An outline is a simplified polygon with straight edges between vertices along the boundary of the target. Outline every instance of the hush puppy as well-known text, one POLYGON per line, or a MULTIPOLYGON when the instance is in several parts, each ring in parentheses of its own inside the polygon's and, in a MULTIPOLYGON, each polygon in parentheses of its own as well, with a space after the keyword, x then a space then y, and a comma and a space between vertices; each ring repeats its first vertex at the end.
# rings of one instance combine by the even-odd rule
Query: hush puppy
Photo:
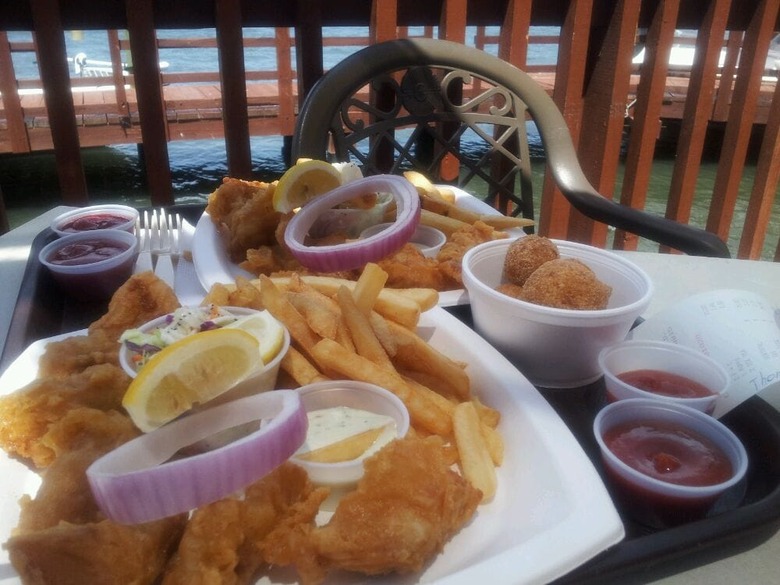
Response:
POLYGON ((579 260, 568 258, 559 258, 545 263, 536 270, 526 281, 519 298, 525 301, 547 306, 566 309, 593 310, 606 308, 612 288, 599 280, 590 268, 579 260))
POLYGON ((508 248, 504 263, 504 275, 507 281, 518 286, 523 286, 530 275, 546 262, 559 258, 559 253, 556 245, 548 238, 536 235, 527 235, 514 241, 508 248))

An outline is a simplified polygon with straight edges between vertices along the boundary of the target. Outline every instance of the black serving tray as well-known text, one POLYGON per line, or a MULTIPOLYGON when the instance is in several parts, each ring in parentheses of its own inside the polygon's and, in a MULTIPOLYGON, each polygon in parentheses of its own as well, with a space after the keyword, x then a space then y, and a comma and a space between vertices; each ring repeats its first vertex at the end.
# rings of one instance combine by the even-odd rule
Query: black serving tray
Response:
MULTIPOLYGON (((653 530, 637 524, 623 514, 618 505, 626 532, 625 539, 556 581, 556 584, 622 584, 641 583, 667 576, 750 549, 767 540, 780 529, 780 412, 758 397, 753 397, 720 419, 739 436, 746 448, 750 461, 744 498, 738 507, 715 516, 673 528, 653 530)), ((0 363, 0 373, 33 341, 86 327, 106 310, 106 303, 81 303, 63 297, 37 260, 38 251, 55 236, 46 228, 34 240, 0 363)), ((597 445, 591 431, 592 420, 603 403, 604 384, 599 381, 583 388, 562 390, 539 389, 569 427, 599 472, 603 473, 597 445)), ((447 308, 453 315, 472 327, 470 306, 463 305, 447 308)), ((191 222, 195 223, 203 210, 202 206, 176 206, 179 212, 191 222)))

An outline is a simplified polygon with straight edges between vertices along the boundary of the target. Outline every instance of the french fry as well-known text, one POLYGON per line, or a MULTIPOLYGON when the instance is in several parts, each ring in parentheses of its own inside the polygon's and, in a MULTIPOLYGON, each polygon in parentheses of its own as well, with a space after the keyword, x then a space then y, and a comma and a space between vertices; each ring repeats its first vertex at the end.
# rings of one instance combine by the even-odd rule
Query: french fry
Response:
MULTIPOLYGON (((377 298, 373 309, 384 316, 408 328, 415 328, 419 319, 421 311, 420 305, 413 299, 400 292, 391 289, 383 288, 377 298)), ((310 285, 324 294, 331 297, 335 295, 341 285, 353 290, 356 282, 345 279, 325 276, 302 276, 301 280, 305 283, 310 285)), ((271 281, 279 288, 286 289, 290 283, 290 277, 272 277, 271 281)), ((257 286, 262 287, 262 282, 258 279, 252 282, 257 286)))
POLYGON ((334 310, 327 301, 331 301, 331 299, 325 297, 316 291, 304 291, 302 292, 288 292, 286 296, 289 301, 299 312, 305 318, 311 329, 321 337, 325 337, 336 340, 341 319, 341 316, 337 306, 334 310))
POLYGON ((396 394, 406 404, 413 424, 418 425, 429 432, 442 436, 449 436, 452 430, 451 418, 441 411, 436 404, 432 403, 419 393, 414 391, 397 373, 382 368, 364 357, 351 352, 332 340, 322 339, 313 348, 313 354, 317 362, 323 364, 349 379, 362 381, 378 385, 396 394))
POLYGON ((386 320, 378 313, 373 310, 369 316, 369 320, 374 333, 384 349, 388 356, 392 358, 397 352, 398 347, 395 335, 392 332, 386 320))
POLYGON ((396 367, 423 372, 438 378, 451 389, 452 394, 461 400, 466 400, 470 398, 470 381, 468 375, 461 365, 434 348, 415 333, 406 329, 391 321, 388 321, 391 331, 395 334, 398 345, 398 349, 393 359, 396 367))
POLYGON ((359 457, 369 449, 383 432, 385 427, 377 427, 348 437, 325 446, 307 452, 296 454, 296 458, 303 460, 315 462, 333 463, 353 460, 359 457))
POLYGON ((482 435, 485 440, 487 447, 494 465, 497 467, 503 465, 504 453, 504 444, 503 439, 497 430, 483 423, 481 426, 482 435))
POLYGON ((449 237, 455 232, 469 225, 467 222, 452 218, 435 212, 425 208, 421 209, 420 223, 438 229, 443 232, 449 237))
POLYGON ((479 216, 479 220, 497 230, 503 231, 508 229, 528 227, 535 225, 534 220, 519 217, 500 215, 493 215, 483 214, 479 216))
POLYGON ((395 369, 389 357, 374 332, 369 319, 358 307, 351 292, 345 287, 341 287, 337 293, 337 298, 341 311, 350 333, 357 353, 385 369, 395 372, 395 369))
POLYGON ((471 402, 464 402, 457 405, 454 410, 452 419, 454 436, 464 477, 475 487, 481 490, 483 495, 482 502, 487 502, 493 499, 497 486, 497 477, 494 465, 482 432, 482 428, 476 410, 471 402))
POLYGON ((352 291, 355 304, 361 311, 364 315, 369 315, 380 293, 383 289, 388 277, 388 273, 375 263, 367 263, 363 269, 352 291))
POLYGON ((277 288, 276 284, 269 277, 261 275, 258 280, 264 305, 269 312, 286 326, 293 340, 297 342, 303 350, 311 355, 311 350, 320 338, 311 328, 306 320, 301 314, 291 303, 283 292, 277 288))
POLYGON ((321 373, 303 354, 294 347, 290 347, 280 363, 281 369, 289 375, 295 382, 301 386, 316 382, 328 380, 329 378, 321 373))
POLYGON ((477 396, 473 396, 471 400, 473 402, 481 421, 488 426, 492 428, 496 428, 500 421, 501 416, 498 410, 488 406, 481 402, 477 396))

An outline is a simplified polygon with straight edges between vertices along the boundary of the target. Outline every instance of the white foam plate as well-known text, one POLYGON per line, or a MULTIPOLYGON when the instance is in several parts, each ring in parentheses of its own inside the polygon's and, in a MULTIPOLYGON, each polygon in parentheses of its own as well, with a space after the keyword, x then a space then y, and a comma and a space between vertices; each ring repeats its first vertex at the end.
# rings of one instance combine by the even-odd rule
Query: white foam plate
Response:
MULTIPOLYGON (((505 461, 499 469, 499 487, 494 501, 479 507, 475 518, 447 544, 443 552, 419 575, 402 578, 395 576, 382 579, 356 579, 351 575, 349 582, 473 584, 481 582, 493 585, 545 583, 567 573, 624 537, 624 527, 600 477, 573 435, 547 402, 519 371, 485 341, 460 321, 441 308, 435 308, 423 314, 419 331, 430 343, 455 359, 467 363, 473 389, 485 403, 500 410, 503 418, 499 430, 505 441, 505 461)), ((37 475, 0 452, 1 501, 0 506, 0 541, 5 542, 18 520, 18 498, 24 494, 34 494, 39 482, 37 475)), ((48 339, 32 344, 0 377, 1 393, 13 391, 35 378, 38 359, 48 339)), ((0 585, 19 583, 4 551, 0 551, 0 585)), ((333 575, 327 583, 344 583, 340 575, 333 575)), ((260 582, 273 583, 267 577, 260 582)))
MULTIPOLYGON (((238 276, 251 279, 256 277, 231 261, 227 254, 225 245, 222 238, 208 214, 204 212, 197 223, 193 239, 192 250, 193 261, 198 279, 206 291, 210 290, 213 285, 219 283, 233 283, 238 276)), ((456 205, 464 209, 478 213, 500 215, 498 211, 481 200, 458 188, 448 185, 443 187, 454 192, 456 205)), ((468 293, 463 289, 440 292, 439 299, 439 305, 444 307, 468 303, 468 293)), ((518 236, 525 233, 520 229, 506 230, 511 235, 518 236)))

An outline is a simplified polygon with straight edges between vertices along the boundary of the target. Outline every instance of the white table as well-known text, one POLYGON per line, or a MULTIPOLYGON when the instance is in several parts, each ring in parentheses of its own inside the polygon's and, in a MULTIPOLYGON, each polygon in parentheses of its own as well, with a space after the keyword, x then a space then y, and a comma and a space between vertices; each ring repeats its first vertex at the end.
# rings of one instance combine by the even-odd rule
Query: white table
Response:
MULTIPOLYGON (((656 285, 656 292, 645 316, 650 316, 670 305, 696 293, 722 288, 742 288, 762 294, 780 308, 780 263, 756 261, 730 260, 635 252, 624 252, 648 273, 656 285)), ((780 532, 766 542, 750 550, 655 582, 667 585, 686 585, 732 583, 747 583, 752 584, 776 582, 780 567, 780 532)), ((4 347, 12 313, 17 299, 32 241, 39 232, 48 226, 51 219, 68 208, 58 207, 0 237, 0 353, 4 347)), ((780 398, 767 397, 779 409, 780 398)))

